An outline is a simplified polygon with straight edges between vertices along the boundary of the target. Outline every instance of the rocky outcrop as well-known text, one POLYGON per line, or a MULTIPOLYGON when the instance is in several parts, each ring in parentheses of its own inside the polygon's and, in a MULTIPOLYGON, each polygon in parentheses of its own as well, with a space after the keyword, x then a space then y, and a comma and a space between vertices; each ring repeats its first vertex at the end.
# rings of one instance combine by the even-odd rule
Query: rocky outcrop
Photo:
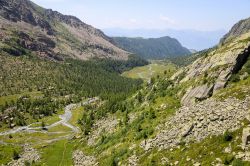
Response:
POLYGON ((250 40, 246 40, 250 37, 250 32, 249 34, 245 34, 239 38, 235 39, 234 41, 207 52, 202 57, 198 59, 192 64, 183 69, 171 78, 176 81, 176 84, 180 83, 185 84, 190 82, 190 87, 186 89, 186 93, 182 98, 182 104, 187 105, 194 103, 194 101, 200 101, 212 96, 212 95, 216 93, 220 90, 226 87, 229 80, 233 74, 238 73, 247 61, 250 54, 250 40), (182 76, 182 80, 177 80, 184 72, 184 79, 182 76))
POLYGON ((30 163, 31 164, 36 162, 40 160, 40 156, 37 150, 31 147, 30 145, 26 144, 23 146, 23 150, 24 150, 22 154, 21 154, 19 159, 18 160, 14 160, 9 163, 8 166, 26 166, 27 163, 30 163))
POLYGON ((128 166, 137 166, 138 164, 137 165, 139 158, 134 154, 128 158, 128 166))
POLYGON ((250 142, 250 128, 248 127, 243 129, 242 138, 242 149, 244 150, 246 147, 250 142))
POLYGON ((229 32, 221 39, 220 43, 223 44, 233 39, 234 38, 239 37, 241 35, 250 31, 250 18, 248 18, 243 20, 242 20, 235 24, 229 32))
POLYGON ((116 127, 118 124, 118 120, 114 117, 107 117, 109 118, 104 118, 95 122, 92 128, 92 132, 91 132, 89 137, 88 140, 88 145, 91 146, 95 145, 97 143, 98 137, 99 139, 102 135, 103 134, 110 134, 114 132, 116 128, 116 127))
POLYGON ((48 35, 54 35, 54 31, 50 23, 41 17, 41 14, 38 13, 36 7, 38 8, 38 6, 35 6, 32 2, 25 0, 11 0, 5 1, 7 0, 1 0, 0 3, 0 16, 2 16, 4 18, 13 22, 20 22, 22 21, 30 24, 34 26, 38 26, 47 32, 48 35))
POLYGON ((214 94, 220 90, 221 89, 225 88, 227 83, 230 78, 232 73, 232 69, 231 68, 227 68, 229 69, 224 70, 219 73, 219 75, 214 84, 213 93, 214 94))
POLYGON ((208 84, 200 86, 199 86, 193 89, 192 89, 184 95, 181 101, 184 105, 187 105, 191 103, 195 103, 196 100, 200 100, 199 101, 209 98, 212 94, 213 89, 214 85, 206 85, 208 84))
POLYGON ((218 92, 220 90, 226 87, 230 79, 233 74, 237 74, 242 68, 245 64, 250 55, 250 18, 239 22, 231 29, 229 33, 222 38, 220 44, 210 49, 195 54, 195 57, 199 57, 190 65, 182 69, 170 78, 177 84, 186 84, 190 86, 183 85, 185 86, 181 94, 186 93, 182 98, 182 104, 188 105, 193 103, 198 100, 199 101, 207 98, 218 92))
POLYGON ((55 19, 61 22, 65 22, 64 23, 73 27, 78 28, 84 27, 88 32, 101 37, 110 42, 113 42, 113 40, 107 36, 100 30, 93 27, 83 22, 79 19, 77 17, 68 15, 64 15, 56 11, 54 11, 50 9, 46 9, 45 12, 45 14, 47 18, 52 20, 55 19))
MULTIPOLYGON (((130 53, 127 52, 119 48, 113 44, 113 40, 107 36, 101 31, 83 22, 79 19, 73 16, 64 15, 56 11, 49 9, 44 9, 28 0, 0 0, 0 26, 3 31, 0 35, 4 34, 6 32, 6 37, 9 41, 5 44, 10 47, 5 48, 6 52, 12 55, 21 56, 27 52, 21 52, 17 49, 8 49, 15 47, 16 42, 23 48, 26 50, 35 51, 37 55, 57 59, 61 59, 65 56, 86 60, 94 57, 103 58, 109 58, 121 60, 127 60, 130 53), (11 34, 8 32, 14 32, 11 34)), ((2 46, 0 42, 1 48, 2 46)))
POLYGON ((200 141, 206 138, 211 135, 218 135, 222 134, 227 130, 235 130, 241 127, 241 121, 246 118, 249 114, 250 102, 250 97, 249 97, 242 101, 234 98, 229 98, 224 101, 217 101, 212 98, 208 99, 197 104, 191 105, 188 107, 184 106, 179 109, 174 116, 167 120, 164 127, 159 127, 159 133, 155 138, 146 140, 141 143, 141 147, 145 149, 145 150, 149 150, 154 147, 157 147, 161 149, 167 149, 176 146, 182 142, 187 143, 194 140, 196 141, 200 141))
POLYGON ((96 162, 96 158, 92 156, 88 156, 83 153, 82 151, 78 150, 77 150, 73 152, 73 156, 72 156, 74 164, 74 166, 95 166, 99 165, 97 161, 96 162))

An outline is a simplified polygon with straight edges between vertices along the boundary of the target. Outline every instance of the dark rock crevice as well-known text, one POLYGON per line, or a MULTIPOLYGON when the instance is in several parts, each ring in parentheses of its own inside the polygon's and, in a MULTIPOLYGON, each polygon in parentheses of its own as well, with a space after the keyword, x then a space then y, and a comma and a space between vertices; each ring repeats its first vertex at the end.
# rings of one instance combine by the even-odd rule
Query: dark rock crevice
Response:
POLYGON ((248 48, 247 48, 239 55, 238 56, 236 60, 236 63, 232 71, 232 74, 236 74, 240 71, 247 61, 250 55, 250 46, 249 44, 248 48))

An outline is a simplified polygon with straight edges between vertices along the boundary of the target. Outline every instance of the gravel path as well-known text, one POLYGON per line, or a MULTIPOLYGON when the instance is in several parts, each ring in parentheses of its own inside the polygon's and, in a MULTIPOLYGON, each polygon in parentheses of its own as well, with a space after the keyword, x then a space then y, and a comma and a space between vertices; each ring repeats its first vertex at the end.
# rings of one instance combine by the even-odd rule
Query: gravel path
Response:
MULTIPOLYGON (((72 116, 72 112, 71 112, 73 109, 82 105, 86 105, 95 101, 99 99, 97 98, 89 98, 88 100, 82 103, 74 104, 67 105, 64 110, 65 110, 65 112, 64 114, 59 116, 59 117, 61 120, 52 124, 48 126, 45 127, 48 129, 49 129, 59 125, 63 125, 67 127, 71 128, 74 133, 78 133, 80 132, 79 128, 70 124, 69 121, 70 120, 72 116)), ((40 123, 34 123, 27 126, 17 127, 13 129, 7 131, 1 132, 0 131, 0 136, 1 136, 18 133, 19 132, 27 132, 31 133, 38 132, 47 133, 48 131, 43 130, 42 132, 41 128, 42 130, 42 127, 30 127, 33 125, 38 124, 40 123)))

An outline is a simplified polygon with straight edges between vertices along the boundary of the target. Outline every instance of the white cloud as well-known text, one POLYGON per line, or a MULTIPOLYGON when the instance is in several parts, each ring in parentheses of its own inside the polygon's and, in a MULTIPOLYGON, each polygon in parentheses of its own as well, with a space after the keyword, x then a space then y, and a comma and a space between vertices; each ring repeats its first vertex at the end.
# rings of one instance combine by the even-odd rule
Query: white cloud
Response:
POLYGON ((161 21, 163 21, 169 24, 176 24, 176 21, 166 16, 162 15, 159 16, 161 17, 159 17, 161 21))

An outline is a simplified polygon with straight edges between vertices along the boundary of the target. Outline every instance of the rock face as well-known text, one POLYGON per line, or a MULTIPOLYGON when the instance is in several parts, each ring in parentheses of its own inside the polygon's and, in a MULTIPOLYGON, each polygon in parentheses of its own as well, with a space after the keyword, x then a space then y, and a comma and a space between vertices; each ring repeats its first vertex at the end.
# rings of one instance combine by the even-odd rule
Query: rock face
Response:
POLYGON ((214 85, 202 85, 190 90, 189 92, 184 95, 181 102, 186 105, 190 103, 190 102, 193 103, 196 101, 194 100, 198 100, 200 101, 205 99, 211 96, 212 94, 213 89, 214 85))
POLYGON ((218 46, 218 48, 210 50, 202 54, 205 54, 201 58, 197 59, 194 63, 186 67, 172 77, 173 80, 179 80, 175 83, 186 84, 190 85, 188 89, 182 99, 182 104, 187 105, 194 103, 195 99, 199 101, 207 98, 218 92, 220 89, 225 88, 228 82, 232 75, 238 72, 247 61, 250 54, 250 33, 246 33, 240 37, 222 46, 218 46), (184 75, 180 81, 179 79, 180 75, 184 75))
POLYGON ((247 62, 250 55, 250 18, 238 22, 230 31, 230 32, 223 37, 220 44, 213 48, 198 53, 193 57, 200 57, 190 65, 182 69, 174 75, 172 77, 176 84, 185 84, 189 86, 182 91, 185 94, 182 99, 182 104, 187 105, 194 103, 195 100, 198 101, 208 98, 215 94, 220 90, 226 87, 228 82, 233 74, 238 73, 247 62))
POLYGON ((117 47, 112 43, 112 39, 108 37, 101 31, 91 26, 84 23, 79 19, 73 16, 68 16, 52 10, 50 9, 44 9, 28 0, 0 0, 0 19, 1 37, 0 44, 6 52, 12 55, 23 55, 28 53, 26 52, 20 52, 20 47, 33 52, 43 57, 52 58, 57 60, 67 56, 80 59, 89 59, 93 57, 118 59, 125 60, 128 58, 129 53, 117 47))
POLYGON ((250 128, 248 127, 249 128, 245 128, 243 129, 242 138, 242 149, 245 149, 246 147, 250 142, 250 128))
MULTIPOLYGON (((212 98, 208 99, 197 104, 192 105, 188 107, 184 106, 179 109, 174 116, 167 120, 167 121, 163 127, 159 127, 159 133, 155 138, 146 140, 141 143, 141 147, 148 150, 154 147, 158 147, 160 149, 167 149, 176 146, 182 142, 186 142, 187 143, 193 140, 200 141, 211 135, 218 135, 222 134, 227 130, 235 130, 241 127, 241 121, 246 118, 249 113, 250 103, 250 98, 248 97, 243 101, 233 98, 226 99, 225 101, 217 101, 212 98)), ((248 139, 249 133, 244 136, 245 143, 248 139)))

